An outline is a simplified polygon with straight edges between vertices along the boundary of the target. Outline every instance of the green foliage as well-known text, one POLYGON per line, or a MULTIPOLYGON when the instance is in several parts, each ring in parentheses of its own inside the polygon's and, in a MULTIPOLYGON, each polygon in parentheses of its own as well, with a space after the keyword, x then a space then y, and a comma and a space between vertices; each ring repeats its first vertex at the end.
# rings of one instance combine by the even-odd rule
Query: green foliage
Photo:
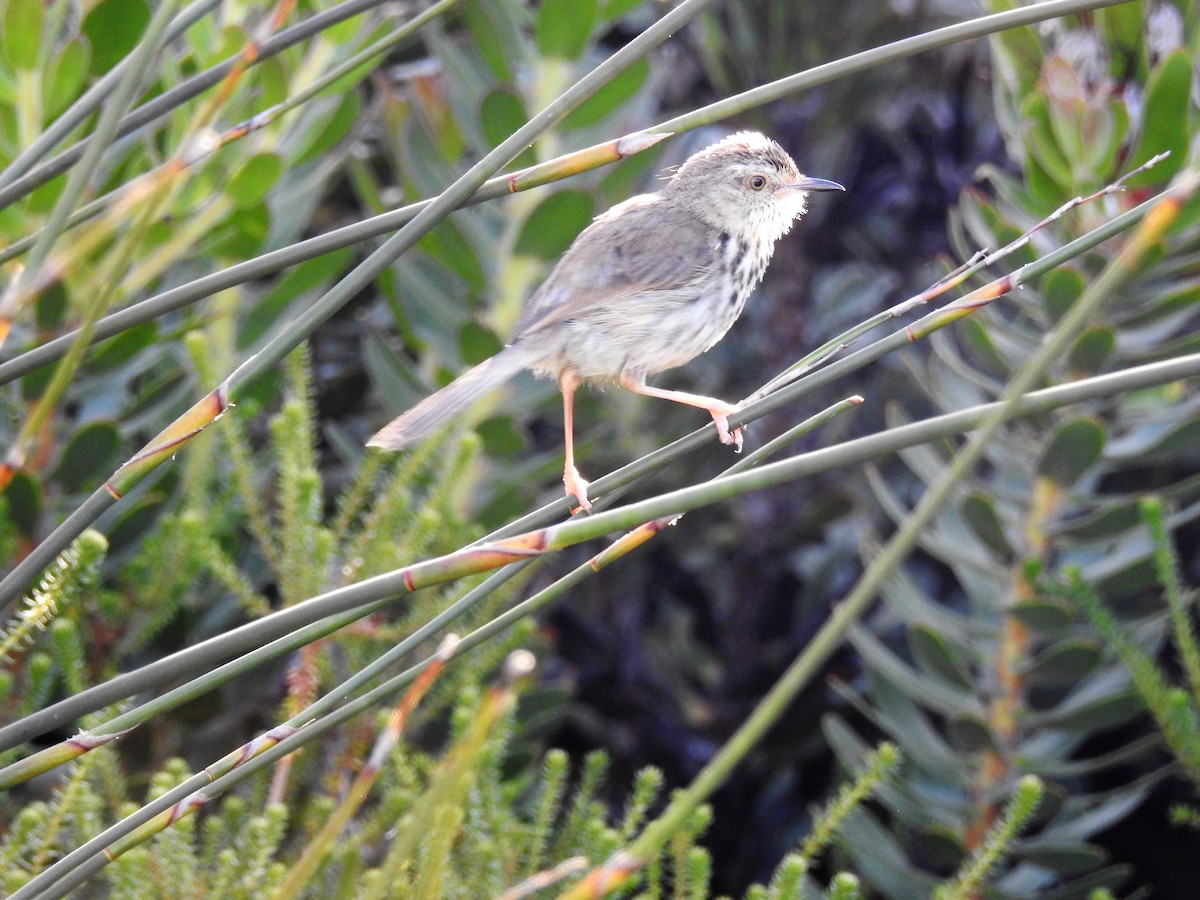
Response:
POLYGON ((959 872, 951 882, 941 885, 933 894, 934 900, 966 900, 975 896, 1002 854, 1008 852, 1014 839, 1033 814, 1043 796, 1044 789, 1040 780, 1034 776, 1024 776, 1018 782, 1013 796, 1005 808, 1004 813, 990 830, 982 843, 963 864, 959 872))
POLYGON ((103 822, 115 812, 114 802, 120 803, 125 787, 123 779, 116 774, 111 751, 102 749, 90 754, 76 765, 57 791, 49 799, 31 802, 12 812, 12 818, 0 844, 0 887, 7 895, 26 883, 31 877, 67 850, 89 839, 99 831, 103 822))
MULTIPOLYGON (((886 811, 860 811, 846 823, 843 848, 859 875, 884 897, 929 895, 933 879, 960 869, 946 896, 971 896, 990 888, 1005 896, 1086 896, 1096 888, 1116 886, 1130 874, 1087 840, 1135 810, 1160 773, 1100 791, 1080 786, 1114 766, 1151 762, 1152 743, 1131 736, 1119 751, 1092 758, 1081 754, 1090 738, 1135 724, 1141 705, 1122 666, 1103 653, 1106 644, 1139 658, 1133 682, 1152 683, 1150 655, 1166 633, 1162 607, 1148 595, 1156 559, 1132 510, 1140 489, 1155 489, 1182 505, 1195 503, 1194 455, 1182 436, 1197 428, 1197 406, 1188 391, 1164 390, 1121 404, 1097 403, 1011 425, 988 447, 984 469, 959 487, 959 502, 920 537, 920 547, 952 577, 960 601, 949 607, 933 602, 920 568, 895 576, 884 592, 886 608, 851 640, 866 665, 865 691, 844 693, 869 724, 900 746, 910 763, 901 781, 884 789, 886 811), (1041 573, 1068 577, 1073 588, 1139 626, 1120 642, 1115 619, 1101 641, 1062 596, 1039 589, 1041 573), (1030 776, 1042 781, 1047 801, 1037 816, 1000 804, 1030 776), (1020 818, 1029 833, 1018 843, 1004 837, 1004 861, 992 853, 993 824, 1020 818)), ((1109 60, 1095 22, 1062 22, 1043 32, 1015 31, 996 37, 997 105, 1009 151, 1024 165, 1024 180, 989 169, 991 196, 967 191, 954 215, 958 253, 965 259, 978 247, 1000 247, 1075 196, 1097 190, 1160 150, 1173 149, 1171 166, 1156 166, 1132 183, 1161 186, 1189 160, 1173 135, 1180 127, 1193 134, 1200 115, 1186 89, 1171 88, 1174 57, 1148 46, 1139 20, 1110 21, 1140 61, 1133 80, 1125 61, 1109 60), (1143 91, 1147 107, 1132 110, 1126 98, 1143 91)), ((1104 248, 979 313, 952 338, 935 334, 929 359, 909 362, 913 386, 939 410, 959 409, 995 398, 1113 254, 1104 248)), ((1187 341, 1199 314, 1188 262, 1198 243, 1194 215, 1189 212, 1050 374, 1055 383, 1163 357, 1165 349, 1187 341)), ((888 515, 901 528, 909 508, 902 470, 874 471, 871 484, 888 515)), ((1086 203, 1033 237, 1052 248, 1113 210, 1086 203)), ((901 454, 908 471, 926 485, 938 480, 955 450, 946 446, 914 448, 901 454)), ((839 720, 830 720, 825 734, 841 758, 862 752, 862 740, 839 720)), ((1175 734, 1191 726, 1160 682, 1160 712, 1175 734)), ((1123 208, 1139 199, 1133 190, 1115 198, 1123 208)))
MULTIPOLYGON (((90 200, 61 225, 52 214, 68 180, 37 175, 97 111, 85 94, 125 64, 163 6, 104 0, 79 20, 37 0, 7 0, 0 36, 0 164, 12 163, 54 124, 65 129, 31 163, 36 183, 10 192, 0 217, 5 282, 0 330, 22 353, 79 327, 84 338, 56 375, 32 370, 0 396, 15 475, 5 489, 4 558, 14 560, 91 493, 103 497, 112 469, 297 321, 316 328, 312 304, 352 266, 355 251, 289 255, 292 270, 234 283, 202 305, 171 308, 84 351, 88 331, 100 316, 276 247, 292 247, 332 219, 432 196, 599 62, 614 19, 634 10, 631 0, 520 3, 474 0, 424 33, 425 56, 399 49, 362 89, 371 64, 355 53, 380 46, 396 23, 375 10, 308 35, 301 47, 258 59, 260 31, 232 4, 184 29, 160 53, 139 101, 173 97, 168 113, 109 146, 85 182, 90 200), (253 33, 256 61, 206 98, 178 99, 189 78, 246 51, 253 33)), ((878 626, 904 634, 897 647, 864 626, 853 641, 867 668, 865 696, 847 694, 873 727, 891 737, 817 819, 811 837, 748 897, 795 897, 818 890, 807 874, 821 849, 835 841, 841 854, 827 896, 926 896, 947 876, 946 897, 992 889, 1029 896, 1051 887, 1077 895, 1118 878, 1084 841, 1136 805, 1150 781, 1101 794, 1071 795, 1071 781, 1145 752, 1144 742, 1097 761, 1073 757, 1091 735, 1129 720, 1138 708, 1124 676, 1058 595, 1031 589, 1045 566, 1075 565, 1079 595, 1112 597, 1149 621, 1127 644, 1145 657, 1171 621, 1193 695, 1200 680, 1200 657, 1183 636, 1184 598, 1160 516, 1151 559, 1112 484, 1134 482, 1149 459, 1170 503, 1192 503, 1197 485, 1183 475, 1200 424, 1187 394, 1171 388, 1013 427, 924 543, 962 587, 963 610, 937 608, 907 576, 892 582, 878 626), (1034 771, 1052 796, 1027 841, 1013 840, 1036 804, 1034 771), (1168 597, 1165 615, 1141 596, 1155 565, 1168 597), (899 747, 911 766, 887 783, 899 747)), ((136 484, 104 522, 108 542, 88 531, 48 571, 0 645, 24 664, 0 670, 0 708, 14 721, 116 676, 142 659, 477 541, 488 524, 525 510, 550 464, 497 405, 399 460, 363 455, 353 426, 316 419, 313 361, 305 347, 243 389, 210 433, 169 436, 188 444, 178 462, 136 484)), ((619 815, 604 787, 606 757, 546 753, 536 776, 521 708, 485 715, 498 690, 484 687, 502 656, 533 637, 525 627, 455 660, 430 688, 368 798, 327 848, 301 896, 485 896, 545 878, 553 885, 607 859, 645 833, 665 785, 657 769, 636 774, 619 815)), ((372 396, 397 409, 499 347, 530 287, 595 212, 627 194, 656 157, 645 154, 614 172, 446 219, 363 291, 364 363, 372 396), (393 312, 402 349, 379 335, 376 295, 393 312)), ((1133 61, 1141 116, 1114 86, 1127 72, 1113 60, 1101 83, 1029 31, 1007 36, 996 49, 1006 135, 1026 179, 991 173, 995 198, 966 197, 957 221, 963 252, 1022 233, 1058 203, 1167 148, 1174 156, 1133 184, 1153 185, 1182 168, 1195 120, 1187 55, 1143 48, 1138 19, 1111 12, 1088 22, 1133 61)), ((308 746, 194 816, 182 815, 104 869, 110 896, 261 897, 282 889, 301 852, 340 808, 351 774, 368 766, 372 724, 359 718, 311 739, 308 746)), ((303 738, 317 697, 336 705, 368 687, 348 680, 408 641, 461 597, 449 588, 423 590, 289 656, 285 698, 236 697, 233 712, 177 708, 175 693, 134 708, 135 725, 154 720, 158 747, 209 727, 244 752, 245 773, 270 739, 244 734, 243 721, 289 721, 303 738)), ((51 797, 0 812, 0 887, 10 892, 115 821, 172 790, 203 763, 141 759, 128 779, 119 754, 139 739, 92 749, 109 713, 84 718, 73 759, 51 797)), ((1072 305, 1105 257, 1099 252, 1026 291, 1019 308, 964 323, 958 344, 942 339, 920 377, 932 404, 950 409, 986 401, 1072 305)), ((1195 346, 1192 209, 1151 268, 1134 279, 1127 302, 1080 337, 1055 377, 1074 378, 1195 346)), ((642 126, 667 77, 642 59, 571 112, 518 159, 523 165, 642 126)), ((698 844, 713 816, 703 804, 693 809, 627 889, 648 897, 706 897, 721 866, 698 844)), ((792 46, 775 33, 760 59, 733 62, 699 49, 714 84, 728 86, 763 65, 794 67, 792 46)), ((1186 695, 1134 675, 1157 692, 1162 719, 1190 761, 1196 719, 1186 695)), ((824 733, 846 766, 858 766, 867 745, 843 720, 828 718, 824 733)), ((465 630, 490 621, 523 582, 517 578, 463 615, 465 630)), ((1050 246, 1102 216, 1086 206, 1034 238, 1050 246)), ((947 459, 938 448, 906 454, 919 480, 934 481, 947 459)), ((697 29, 700 42, 725 20, 740 28, 755 11, 737 4, 697 29)), ((885 508, 902 520, 905 500, 882 475, 874 481, 885 508)), ((212 670, 183 685, 201 695, 228 683, 212 670)), ((524 402, 553 391, 521 385, 524 402)))
MULTIPOLYGON (((22 650, 36 643, 38 632, 51 628, 57 666, 60 676, 69 680, 63 687, 77 691, 84 667, 84 655, 75 623, 60 618, 96 578, 108 547, 106 538, 97 531, 88 530, 75 541, 44 574, 39 584, 24 602, 24 607, 0 633, 0 660, 11 660, 22 650)), ((76 622, 82 617, 78 610, 71 610, 76 622)), ((0 697, 0 702, 13 699, 9 693, 0 697)))
POLYGON ((845 784, 816 820, 813 829, 800 848, 800 857, 809 867, 817 854, 830 843, 846 817, 871 794, 878 789, 883 781, 899 767, 901 761, 899 752, 895 746, 889 743, 883 743, 868 756, 860 772, 853 781, 845 784))
MULTIPOLYGON (((1195 597, 1185 595, 1180 582, 1177 557, 1171 544, 1161 499, 1144 499, 1137 505, 1152 540, 1155 567, 1170 620, 1172 640, 1186 679, 1186 687, 1173 686, 1169 677, 1142 646, 1132 630, 1119 622, 1076 567, 1069 567, 1061 574, 1065 581, 1044 583, 1041 587, 1045 594, 1068 600, 1081 609, 1105 643, 1127 669, 1133 685, 1146 708, 1152 715, 1167 746, 1196 791, 1200 793, 1200 683, 1198 679, 1200 654, 1191 612, 1195 597)), ((1178 824, 1192 825, 1197 819, 1197 811, 1177 806, 1172 812, 1172 820, 1178 824)))

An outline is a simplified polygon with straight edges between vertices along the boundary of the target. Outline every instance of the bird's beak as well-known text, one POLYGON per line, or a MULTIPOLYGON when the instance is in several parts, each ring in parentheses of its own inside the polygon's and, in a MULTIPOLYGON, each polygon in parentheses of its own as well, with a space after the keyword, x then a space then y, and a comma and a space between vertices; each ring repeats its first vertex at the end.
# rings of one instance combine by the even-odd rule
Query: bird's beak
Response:
POLYGON ((830 180, 806 176, 802 175, 795 181, 788 184, 787 187, 793 190, 799 190, 807 192, 830 191, 846 191, 845 187, 838 183, 830 180))

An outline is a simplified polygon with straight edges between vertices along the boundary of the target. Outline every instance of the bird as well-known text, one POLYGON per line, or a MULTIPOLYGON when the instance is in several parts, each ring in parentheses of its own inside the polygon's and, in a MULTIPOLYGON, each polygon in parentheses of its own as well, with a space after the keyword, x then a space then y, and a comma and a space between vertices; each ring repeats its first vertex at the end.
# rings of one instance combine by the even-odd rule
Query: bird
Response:
POLYGON ((722 400, 648 385, 646 377, 685 364, 718 343, 737 319, 769 265, 776 244, 806 211, 809 192, 846 190, 837 182, 802 175, 791 157, 777 142, 756 131, 739 131, 693 154, 673 171, 658 191, 631 197, 598 216, 577 237, 523 307, 508 345, 389 423, 368 441, 370 447, 396 451, 425 439, 523 369, 556 380, 562 396, 565 434, 564 489, 586 511, 591 511, 588 484, 574 464, 574 395, 581 384, 617 384, 631 392, 701 408, 711 415, 721 442, 742 449, 742 430, 728 425, 738 407, 722 400))

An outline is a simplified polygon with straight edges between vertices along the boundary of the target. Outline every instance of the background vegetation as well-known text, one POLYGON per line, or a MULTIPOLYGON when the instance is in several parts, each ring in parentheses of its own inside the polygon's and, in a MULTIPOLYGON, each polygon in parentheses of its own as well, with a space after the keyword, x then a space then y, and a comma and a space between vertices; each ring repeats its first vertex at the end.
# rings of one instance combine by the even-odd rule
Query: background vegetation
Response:
POLYGON ((1200 656, 1193 633, 1200 481, 1196 159, 1197 12, 1190 3, 1058 0, 987 17, 972 3, 906 6, 581 0, 246 5, 241 3, 0 2, 0 376, 4 439, 0 658, 0 891, 13 896, 597 896, 1056 897, 1182 895, 1192 883, 1200 760, 1200 656), (662 382, 753 403, 746 458, 732 458, 693 412, 608 390, 580 399, 580 459, 602 498, 596 515, 562 524, 560 415, 554 385, 523 378, 441 438, 398 457, 364 453, 363 442, 384 421, 501 345, 525 297, 592 215, 654 183, 655 173, 738 126, 771 133, 812 173, 846 184, 846 196, 823 196, 779 251, 757 300, 723 344, 662 382))

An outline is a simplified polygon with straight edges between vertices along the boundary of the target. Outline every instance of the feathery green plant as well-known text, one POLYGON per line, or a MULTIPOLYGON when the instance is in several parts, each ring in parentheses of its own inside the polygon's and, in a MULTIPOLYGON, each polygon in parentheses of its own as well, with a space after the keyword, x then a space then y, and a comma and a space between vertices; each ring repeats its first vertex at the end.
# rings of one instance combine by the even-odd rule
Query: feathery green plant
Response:
MULTIPOLYGON (((1092 626, 1128 671, 1134 690, 1155 721, 1165 743, 1194 789, 1200 791, 1200 691, 1193 677, 1198 656, 1196 633, 1190 609, 1195 598, 1182 590, 1179 574, 1179 561, 1171 540, 1163 504, 1160 498, 1145 498, 1137 504, 1141 519, 1150 535, 1155 569, 1170 622, 1170 634, 1177 658, 1184 673, 1184 686, 1176 685, 1145 646, 1145 628, 1123 625, 1110 610, 1077 566, 1068 567, 1061 574, 1062 582, 1046 579, 1039 581, 1039 588, 1045 596, 1067 601, 1082 611, 1092 626)), ((1193 807, 1181 805, 1171 809, 1172 822, 1193 825, 1200 821, 1200 813, 1193 807)), ((1155 621, 1154 635, 1161 632, 1155 621)))

